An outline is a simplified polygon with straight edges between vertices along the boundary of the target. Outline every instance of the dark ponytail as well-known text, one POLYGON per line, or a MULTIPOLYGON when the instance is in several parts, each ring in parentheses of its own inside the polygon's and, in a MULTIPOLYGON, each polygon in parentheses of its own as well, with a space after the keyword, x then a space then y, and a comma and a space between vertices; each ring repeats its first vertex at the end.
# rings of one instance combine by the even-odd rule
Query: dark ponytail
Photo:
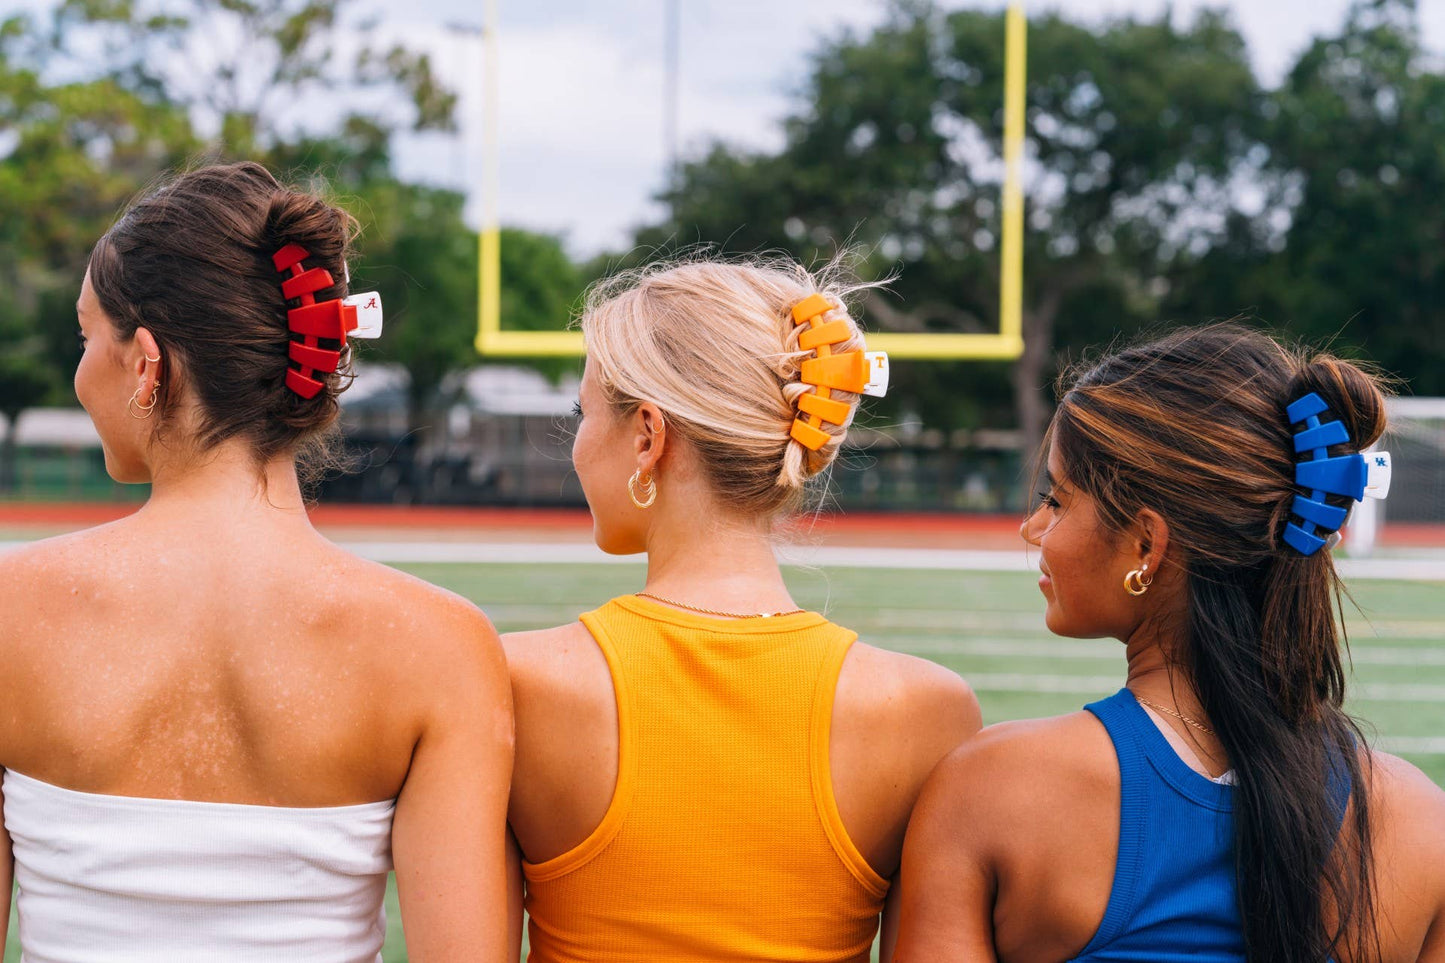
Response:
POLYGON ((1281 542, 1293 495, 1294 453, 1284 407, 1302 395, 1316 391, 1348 429, 1352 443, 1331 449, 1331 456, 1361 450, 1377 440, 1385 426, 1384 399, 1377 380, 1358 366, 1328 355, 1309 359, 1256 332, 1230 324, 1183 330, 1100 361, 1067 383, 1051 435, 1073 482, 1093 497, 1106 524, 1120 532, 1146 507, 1161 513, 1171 527, 1171 561, 1187 571, 1188 625, 1180 646, 1168 655, 1192 686, 1235 771, 1234 819, 1236 876, 1247 959, 1253 963, 1321 963, 1348 950, 1351 959, 1375 959, 1378 942, 1373 897, 1367 756, 1358 726, 1345 711, 1344 632, 1336 616, 1342 590, 1328 550, 1304 557, 1281 542))
POLYGON ((285 387, 289 333, 281 280, 270 257, 286 243, 298 243, 312 253, 305 266, 326 268, 337 284, 316 294, 318 299, 346 296, 345 267, 356 225, 350 215, 313 194, 284 188, 261 164, 239 163, 197 169, 164 182, 134 202, 94 247, 89 268, 91 286, 122 341, 144 325, 156 338, 166 362, 157 415, 162 428, 181 390, 197 403, 202 421, 194 441, 202 451, 235 436, 247 440, 259 462, 280 454, 319 450, 340 416, 338 396, 349 381, 349 353, 344 351, 339 373, 324 376, 327 389, 307 400, 285 387))

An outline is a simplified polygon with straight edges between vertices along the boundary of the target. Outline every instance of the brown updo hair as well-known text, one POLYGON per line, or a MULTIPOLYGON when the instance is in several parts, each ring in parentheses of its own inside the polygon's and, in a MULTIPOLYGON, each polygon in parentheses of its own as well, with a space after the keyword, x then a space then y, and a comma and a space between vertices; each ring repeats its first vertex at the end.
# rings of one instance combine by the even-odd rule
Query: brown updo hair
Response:
MULTIPOLYGON (((812 294, 820 293, 836 306, 821 319, 846 324, 851 337, 833 347, 835 352, 863 349, 863 337, 845 302, 856 288, 837 280, 842 270, 837 260, 817 276, 792 259, 780 257, 719 260, 701 258, 657 263, 605 279, 590 290, 581 323, 589 359, 604 394, 615 410, 627 414, 646 400, 662 409, 671 428, 695 450, 717 498, 741 512, 770 518, 801 506, 808 482, 833 463, 848 426, 821 423, 830 440, 817 451, 809 450, 789 436, 800 396, 815 389, 800 380, 802 362, 815 354, 798 346, 801 329, 791 317, 791 307, 812 294)), ((858 394, 834 390, 831 397, 856 412, 858 394)))
MULTIPOLYGON (((1251 963, 1317 963, 1328 958, 1377 959, 1371 815, 1362 732, 1345 710, 1344 628, 1337 618, 1342 590, 1329 549, 1304 556, 1282 541, 1294 496, 1310 494, 1294 482, 1296 456, 1286 406, 1314 391, 1347 430, 1350 442, 1330 447, 1331 457, 1356 453, 1372 445, 1386 429, 1385 384, 1366 367, 1338 357, 1290 346, 1235 323, 1180 330, 1107 356, 1066 374, 1049 436, 1068 483, 1092 497, 1105 535, 1124 533, 1145 508, 1157 512, 1169 524, 1168 564, 1184 572, 1187 604, 1173 650, 1166 653, 1199 700, 1235 772, 1234 855, 1246 959, 1251 963), (1341 808, 1342 789, 1350 792, 1348 812, 1341 808)), ((1330 503, 1347 508, 1354 500, 1330 495, 1330 503)))
MULTIPOLYGON (((260 164, 246 162, 200 168, 163 182, 132 203, 94 247, 88 268, 91 286, 122 341, 144 326, 159 344, 165 364, 157 409, 158 427, 163 427, 182 391, 195 401, 201 418, 194 442, 202 451, 234 437, 248 441, 258 461, 303 450, 320 441, 339 419, 338 396, 350 379, 350 351, 344 349, 338 373, 314 375, 326 386, 314 399, 304 399, 285 386, 290 332, 285 297, 271 255, 288 243, 298 243, 310 253, 304 267, 326 269, 337 284, 315 293, 317 301, 346 296, 345 266, 357 225, 350 215, 314 194, 286 188, 260 164)), ((323 338, 319 346, 336 350, 342 346, 323 338)))

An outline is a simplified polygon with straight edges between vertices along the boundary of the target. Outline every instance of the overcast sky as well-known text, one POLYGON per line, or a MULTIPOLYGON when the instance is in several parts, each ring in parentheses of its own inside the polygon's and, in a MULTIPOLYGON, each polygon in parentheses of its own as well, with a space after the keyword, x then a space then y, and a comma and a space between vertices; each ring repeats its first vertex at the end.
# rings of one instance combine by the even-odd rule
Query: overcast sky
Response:
MULTIPOLYGON (((665 158, 663 107, 663 0, 500 0, 501 221, 562 234, 575 256, 626 245, 630 229, 659 215, 652 197, 662 184, 665 158)), ((865 31, 882 19, 884 0, 680 0, 680 139, 684 155, 717 139, 754 148, 780 144, 778 121, 793 106, 812 50, 844 30, 865 31)), ((431 50, 443 78, 462 94, 460 136, 403 137, 395 146, 402 176, 466 188, 473 196, 468 220, 479 223, 479 205, 471 188, 479 183, 481 42, 451 26, 481 24, 482 0, 360 0, 381 20, 381 37, 431 50)), ((1054 8, 1073 18, 1094 21, 1125 15, 1156 17, 1172 7, 1174 18, 1185 23, 1204 7, 1227 8, 1246 36, 1262 79, 1272 85, 1313 36, 1339 28, 1350 0, 1025 0, 1029 14, 1054 8)), ((1418 0, 1426 43, 1435 52, 1445 51, 1445 0, 1418 0)), ((941 0, 944 6, 999 9, 1004 0, 941 0)), ((0 0, 0 10, 49 7, 55 0, 0 0)))
MULTIPOLYGON (((500 0, 501 144, 502 222, 562 233, 575 255, 626 245, 629 229, 657 215, 652 196, 661 184, 664 166, 663 109, 663 0, 500 0)), ((778 120, 788 111, 806 71, 808 52, 845 29, 866 30, 882 18, 881 0, 681 0, 679 128, 684 154, 717 138, 757 148, 779 144, 778 120)), ((1088 21, 1127 15, 1153 17, 1172 6, 1174 16, 1186 22, 1202 7, 1227 7, 1246 36, 1262 79, 1273 84, 1313 36, 1339 28, 1350 0, 1034 0, 1025 7, 1031 13, 1053 8, 1088 21)), ((477 0, 418 0, 407 5, 409 24, 401 30, 409 40, 435 50, 440 69, 454 85, 470 94, 480 85, 480 41, 447 31, 447 24, 477 22, 482 14, 477 0)), ((464 137, 409 139, 398 145, 398 163, 405 175, 451 184, 476 184, 480 139, 476 134, 479 94, 463 100, 464 137)), ((1433 51, 1445 50, 1445 0, 1419 0, 1426 41, 1433 51)), ((1002 0, 952 0, 945 5, 999 8, 1002 0)), ((385 2, 376 9, 390 21, 395 3, 385 2)))

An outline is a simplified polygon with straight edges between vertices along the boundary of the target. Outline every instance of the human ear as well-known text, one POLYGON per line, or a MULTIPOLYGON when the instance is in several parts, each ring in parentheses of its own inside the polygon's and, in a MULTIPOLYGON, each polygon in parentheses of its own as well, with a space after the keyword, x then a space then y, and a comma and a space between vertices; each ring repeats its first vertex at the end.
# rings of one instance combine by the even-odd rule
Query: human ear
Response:
POLYGON ((632 417, 634 432, 634 446, 638 468, 645 476, 654 471, 663 454, 667 438, 667 422, 660 408, 651 402, 644 402, 638 406, 632 417))
POLYGON ((1170 537, 1169 525, 1162 515, 1152 509, 1145 508, 1140 511, 1132 524, 1129 536, 1133 543, 1132 547, 1143 571, 1154 573, 1159 571, 1167 555, 1170 537))
POLYGON ((138 354, 132 363, 138 376, 143 377, 150 375, 159 381, 161 366, 164 360, 158 342, 148 329, 141 327, 136 329, 132 340, 135 348, 139 349, 138 354))

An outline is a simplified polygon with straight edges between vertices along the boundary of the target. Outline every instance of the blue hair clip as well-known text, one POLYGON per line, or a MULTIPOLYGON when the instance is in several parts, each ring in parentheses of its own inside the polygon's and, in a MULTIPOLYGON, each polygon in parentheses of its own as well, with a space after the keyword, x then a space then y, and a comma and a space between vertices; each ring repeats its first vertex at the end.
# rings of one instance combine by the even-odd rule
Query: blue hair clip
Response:
POLYGON ((1302 555, 1311 555, 1333 541, 1348 514, 1346 509, 1330 505, 1325 501, 1326 495, 1346 496, 1358 502, 1366 497, 1383 498, 1388 494, 1391 474, 1391 458, 1388 452, 1377 451, 1329 457, 1328 446, 1349 443, 1351 439, 1345 426, 1338 420, 1322 423, 1319 416, 1328 412, 1328 406, 1317 393, 1309 393, 1287 406, 1286 415, 1291 425, 1303 423, 1306 427, 1294 436, 1294 450, 1299 455, 1309 454, 1296 464, 1294 484, 1311 491, 1308 497, 1298 495, 1292 500, 1291 513, 1300 520, 1286 524, 1283 540, 1302 555))

